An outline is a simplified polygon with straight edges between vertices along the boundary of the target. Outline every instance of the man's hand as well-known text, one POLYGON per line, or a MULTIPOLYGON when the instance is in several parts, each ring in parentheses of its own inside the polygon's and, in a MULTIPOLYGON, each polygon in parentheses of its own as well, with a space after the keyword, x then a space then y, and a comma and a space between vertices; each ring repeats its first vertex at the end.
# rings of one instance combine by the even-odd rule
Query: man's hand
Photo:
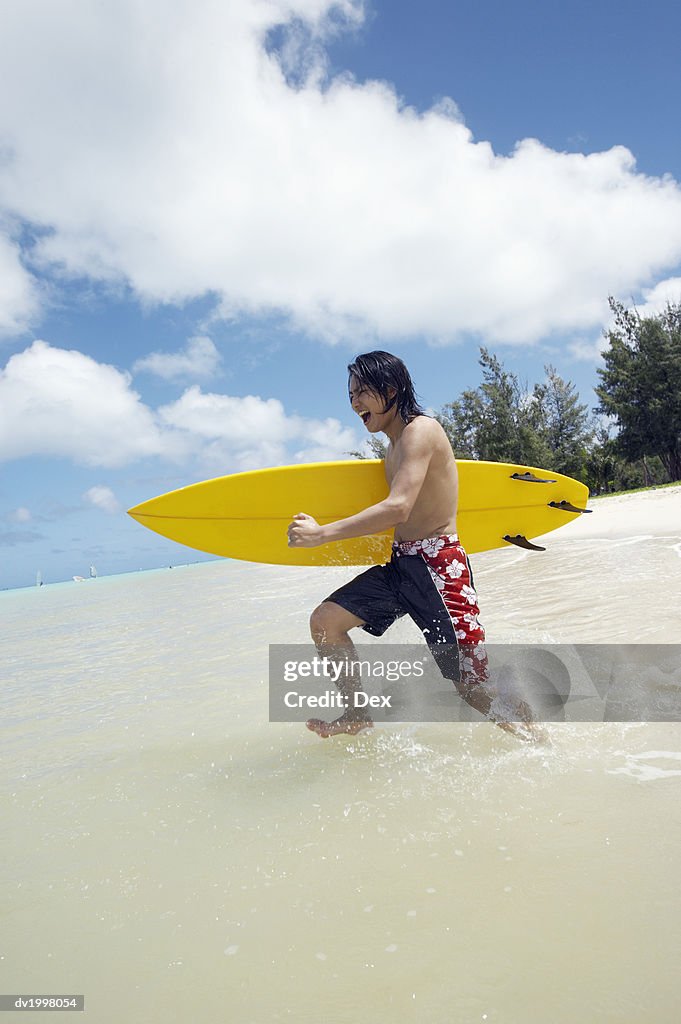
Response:
POLYGON ((312 516, 304 513, 295 514, 292 522, 288 528, 288 547, 314 547, 324 543, 324 528, 318 524, 312 516))

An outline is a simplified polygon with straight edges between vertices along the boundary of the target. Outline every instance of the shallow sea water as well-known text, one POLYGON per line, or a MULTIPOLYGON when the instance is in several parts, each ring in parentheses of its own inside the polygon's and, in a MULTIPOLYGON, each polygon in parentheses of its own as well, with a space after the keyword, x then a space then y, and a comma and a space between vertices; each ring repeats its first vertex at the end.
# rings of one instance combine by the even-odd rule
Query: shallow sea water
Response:
MULTIPOLYGON (((305 642, 310 608, 353 572, 252 566, 226 561, 0 594, 3 741, 0 792, 3 841, 0 948, 0 992, 85 993, 86 1019, 95 1022, 327 1022, 333 1024, 626 1022, 668 1024, 678 1020, 679 885, 678 853, 681 836, 681 726, 675 723, 553 724, 550 749, 528 748, 489 723, 380 725, 370 733, 321 741, 300 725, 268 723, 267 643, 305 642)), ((488 637, 496 641, 681 643, 681 533, 604 541, 551 539, 550 556, 506 550, 473 557, 473 565, 488 637)), ((410 622, 399 622, 385 640, 411 642, 420 636, 410 622)))

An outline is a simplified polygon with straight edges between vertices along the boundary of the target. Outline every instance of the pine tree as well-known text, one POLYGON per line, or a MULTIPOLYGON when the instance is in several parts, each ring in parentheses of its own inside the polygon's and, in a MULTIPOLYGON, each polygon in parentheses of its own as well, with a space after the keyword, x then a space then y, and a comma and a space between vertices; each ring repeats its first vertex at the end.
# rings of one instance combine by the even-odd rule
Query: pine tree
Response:
POLYGON ((619 454, 630 460, 658 455, 671 481, 681 479, 681 304, 669 304, 664 312, 653 317, 642 318, 636 311, 628 310, 620 303, 611 298, 610 306, 615 318, 615 326, 605 334, 610 346, 603 354, 606 366, 598 371, 603 383, 595 389, 600 402, 598 410, 613 417, 619 429, 615 442, 619 454))
POLYGON ((544 368, 546 376, 544 383, 535 385, 533 394, 534 402, 534 426, 550 455, 550 465, 554 471, 577 477, 584 475, 587 451, 595 432, 590 424, 588 407, 580 402, 575 385, 562 379, 553 366, 547 364, 544 368))

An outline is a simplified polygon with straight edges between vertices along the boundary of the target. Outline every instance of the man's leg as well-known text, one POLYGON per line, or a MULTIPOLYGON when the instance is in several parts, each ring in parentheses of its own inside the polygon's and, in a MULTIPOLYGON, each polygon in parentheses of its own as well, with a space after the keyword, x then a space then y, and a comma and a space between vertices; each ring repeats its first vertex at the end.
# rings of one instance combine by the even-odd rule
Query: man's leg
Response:
MULTIPOLYGON (((344 666, 357 663, 357 653, 349 634, 349 629, 364 625, 364 621, 332 601, 325 601, 312 612, 310 623, 311 634, 320 655, 325 656, 344 666)), ((332 722, 326 722, 320 719, 311 719, 306 723, 308 728, 324 738, 340 733, 355 734, 363 729, 373 727, 373 722, 365 711, 354 707, 354 694, 361 689, 361 680, 352 672, 345 671, 340 674, 337 685, 346 702, 346 709, 340 717, 332 722)))
POLYGON ((484 647, 485 633, 479 619, 479 608, 468 557, 459 543, 448 538, 434 538, 429 541, 411 542, 411 548, 421 546, 421 554, 403 555, 396 560, 402 581, 401 593, 411 617, 424 634, 430 650, 444 678, 451 680, 464 701, 486 718, 495 722, 502 729, 528 742, 544 742, 546 733, 535 725, 531 710, 525 702, 513 708, 518 720, 510 720, 499 713, 497 696, 489 679, 487 660, 484 647), (440 539, 447 543, 438 545, 440 539))

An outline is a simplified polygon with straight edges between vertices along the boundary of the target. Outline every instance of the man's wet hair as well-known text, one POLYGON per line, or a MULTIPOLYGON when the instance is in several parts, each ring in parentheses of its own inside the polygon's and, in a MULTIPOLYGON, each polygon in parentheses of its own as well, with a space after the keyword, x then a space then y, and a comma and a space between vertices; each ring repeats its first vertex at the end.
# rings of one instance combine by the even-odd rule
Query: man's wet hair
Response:
POLYGON ((424 415, 424 411, 418 401, 410 375, 403 361, 398 357, 387 352, 378 350, 358 356, 348 367, 349 376, 354 376, 360 386, 382 398, 385 404, 385 412, 396 406, 399 414, 406 423, 420 415, 424 415), (395 395, 390 399, 388 389, 395 389, 395 395))

